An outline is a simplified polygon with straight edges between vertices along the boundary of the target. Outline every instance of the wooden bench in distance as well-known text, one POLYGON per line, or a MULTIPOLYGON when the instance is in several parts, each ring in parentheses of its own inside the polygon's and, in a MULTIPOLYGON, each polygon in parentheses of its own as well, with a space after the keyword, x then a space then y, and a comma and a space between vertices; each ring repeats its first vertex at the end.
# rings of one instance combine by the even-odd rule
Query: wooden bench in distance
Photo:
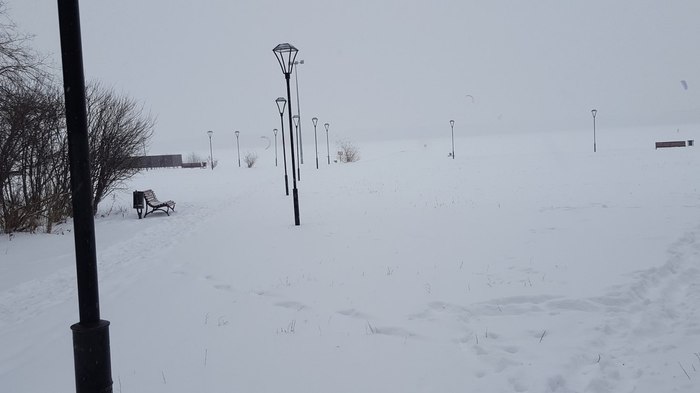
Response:
POLYGON ((159 201, 153 191, 149 189, 144 191, 144 197, 147 206, 144 218, 148 215, 156 211, 160 211, 165 212, 169 217, 169 211, 174 211, 175 206, 175 202, 171 200, 164 202, 159 201), (152 208, 149 212, 148 207, 152 208))
POLYGON ((686 141, 666 141, 662 142, 657 142, 655 143, 655 147, 656 149, 660 148, 679 147, 685 147, 686 145, 686 141))

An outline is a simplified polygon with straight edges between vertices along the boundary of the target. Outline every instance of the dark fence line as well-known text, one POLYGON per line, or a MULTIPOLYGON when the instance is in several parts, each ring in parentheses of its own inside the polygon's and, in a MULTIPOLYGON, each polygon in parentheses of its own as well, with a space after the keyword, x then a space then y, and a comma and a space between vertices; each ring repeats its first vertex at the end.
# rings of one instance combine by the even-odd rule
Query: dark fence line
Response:
POLYGON ((182 167, 183 163, 181 154, 174 155, 164 155, 142 156, 131 157, 127 165, 130 168, 143 168, 148 169, 153 168, 182 167))

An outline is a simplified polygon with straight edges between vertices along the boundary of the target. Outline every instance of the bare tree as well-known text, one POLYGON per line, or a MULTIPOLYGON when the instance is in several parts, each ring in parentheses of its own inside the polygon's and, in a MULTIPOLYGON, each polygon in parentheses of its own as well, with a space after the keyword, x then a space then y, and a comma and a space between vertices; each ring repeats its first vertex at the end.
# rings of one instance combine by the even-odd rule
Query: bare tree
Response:
POLYGON ((359 149, 351 142, 347 140, 342 140, 337 143, 338 149, 338 161, 345 163, 348 163, 358 161, 360 158, 359 149))
POLYGON ((86 96, 87 102, 90 154, 93 189, 93 211, 97 214, 97 206, 101 201, 120 186, 122 182, 132 177, 138 170, 131 165, 131 157, 140 155, 143 149, 152 136, 155 120, 149 113, 145 113, 143 107, 131 98, 117 94, 111 89, 104 88, 97 83, 91 83, 87 88, 86 96))
MULTIPOLYGON (((42 59, 28 47, 29 37, 19 34, 14 24, 7 18, 4 0, 0 0, 0 230, 7 232, 20 231, 33 231, 42 225, 50 232, 53 224, 61 221, 72 214, 70 198, 70 181, 63 95, 59 86, 45 69, 42 59)), ((121 182, 131 177, 136 171, 130 163, 130 157, 139 155, 153 134, 154 120, 136 101, 93 83, 87 89, 88 122, 90 143, 90 158, 92 163, 93 209, 96 213, 99 202, 117 188, 121 182)))
POLYGON ((4 0, 0 0, 0 79, 4 81, 10 80, 17 83, 23 81, 29 76, 40 76, 44 73, 43 66, 43 58, 36 52, 29 47, 30 36, 19 32, 15 24, 8 16, 4 0))
POLYGON ((65 212, 69 202, 68 191, 69 187, 66 154, 66 139, 63 130, 63 116, 61 95, 53 82, 49 79, 30 78, 23 81, 17 80, 6 80, 0 84, 0 206, 3 212, 0 221, 5 232, 23 230, 34 231, 38 226, 46 224, 49 231, 57 212, 65 212))

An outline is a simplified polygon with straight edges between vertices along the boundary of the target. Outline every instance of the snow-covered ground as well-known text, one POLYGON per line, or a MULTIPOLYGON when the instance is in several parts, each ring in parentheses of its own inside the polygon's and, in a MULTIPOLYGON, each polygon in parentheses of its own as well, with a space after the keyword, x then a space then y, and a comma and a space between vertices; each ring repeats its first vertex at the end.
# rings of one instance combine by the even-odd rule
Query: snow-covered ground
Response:
MULTIPOLYGON (((695 139, 700 128, 688 126, 680 130, 668 128, 604 131, 598 132, 598 152, 593 154, 591 132, 457 137, 455 159, 449 158, 450 139, 431 139, 358 144, 363 159, 356 163, 327 165, 324 145, 316 171, 312 144, 307 144, 299 185, 301 226, 293 226, 292 198, 284 195, 282 166, 275 168, 273 150, 259 151, 259 162, 254 169, 238 168, 234 151, 214 151, 221 164, 215 169, 161 169, 136 175, 123 192, 102 204, 103 215, 96 220, 102 317, 110 321, 114 392, 641 392, 700 392, 700 205, 698 147, 654 150, 654 140, 695 139), (131 190, 153 188, 161 199, 175 199, 178 210, 169 217, 158 213, 139 221, 130 206, 131 190)), ((0 238, 0 393, 75 391, 70 325, 78 321, 72 228, 63 224, 52 234, 17 234, 0 238)))

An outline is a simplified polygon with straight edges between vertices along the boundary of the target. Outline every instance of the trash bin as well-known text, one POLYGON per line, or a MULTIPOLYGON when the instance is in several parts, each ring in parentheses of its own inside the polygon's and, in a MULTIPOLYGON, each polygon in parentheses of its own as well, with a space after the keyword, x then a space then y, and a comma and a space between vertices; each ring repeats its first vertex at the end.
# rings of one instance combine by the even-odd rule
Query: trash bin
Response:
POLYGON ((134 191, 133 194, 133 208, 137 210, 138 218, 141 219, 142 217, 142 212, 144 208, 144 192, 142 191, 134 191))
POLYGON ((694 140, 688 140, 687 143, 688 146, 693 146, 694 144, 694 140))

